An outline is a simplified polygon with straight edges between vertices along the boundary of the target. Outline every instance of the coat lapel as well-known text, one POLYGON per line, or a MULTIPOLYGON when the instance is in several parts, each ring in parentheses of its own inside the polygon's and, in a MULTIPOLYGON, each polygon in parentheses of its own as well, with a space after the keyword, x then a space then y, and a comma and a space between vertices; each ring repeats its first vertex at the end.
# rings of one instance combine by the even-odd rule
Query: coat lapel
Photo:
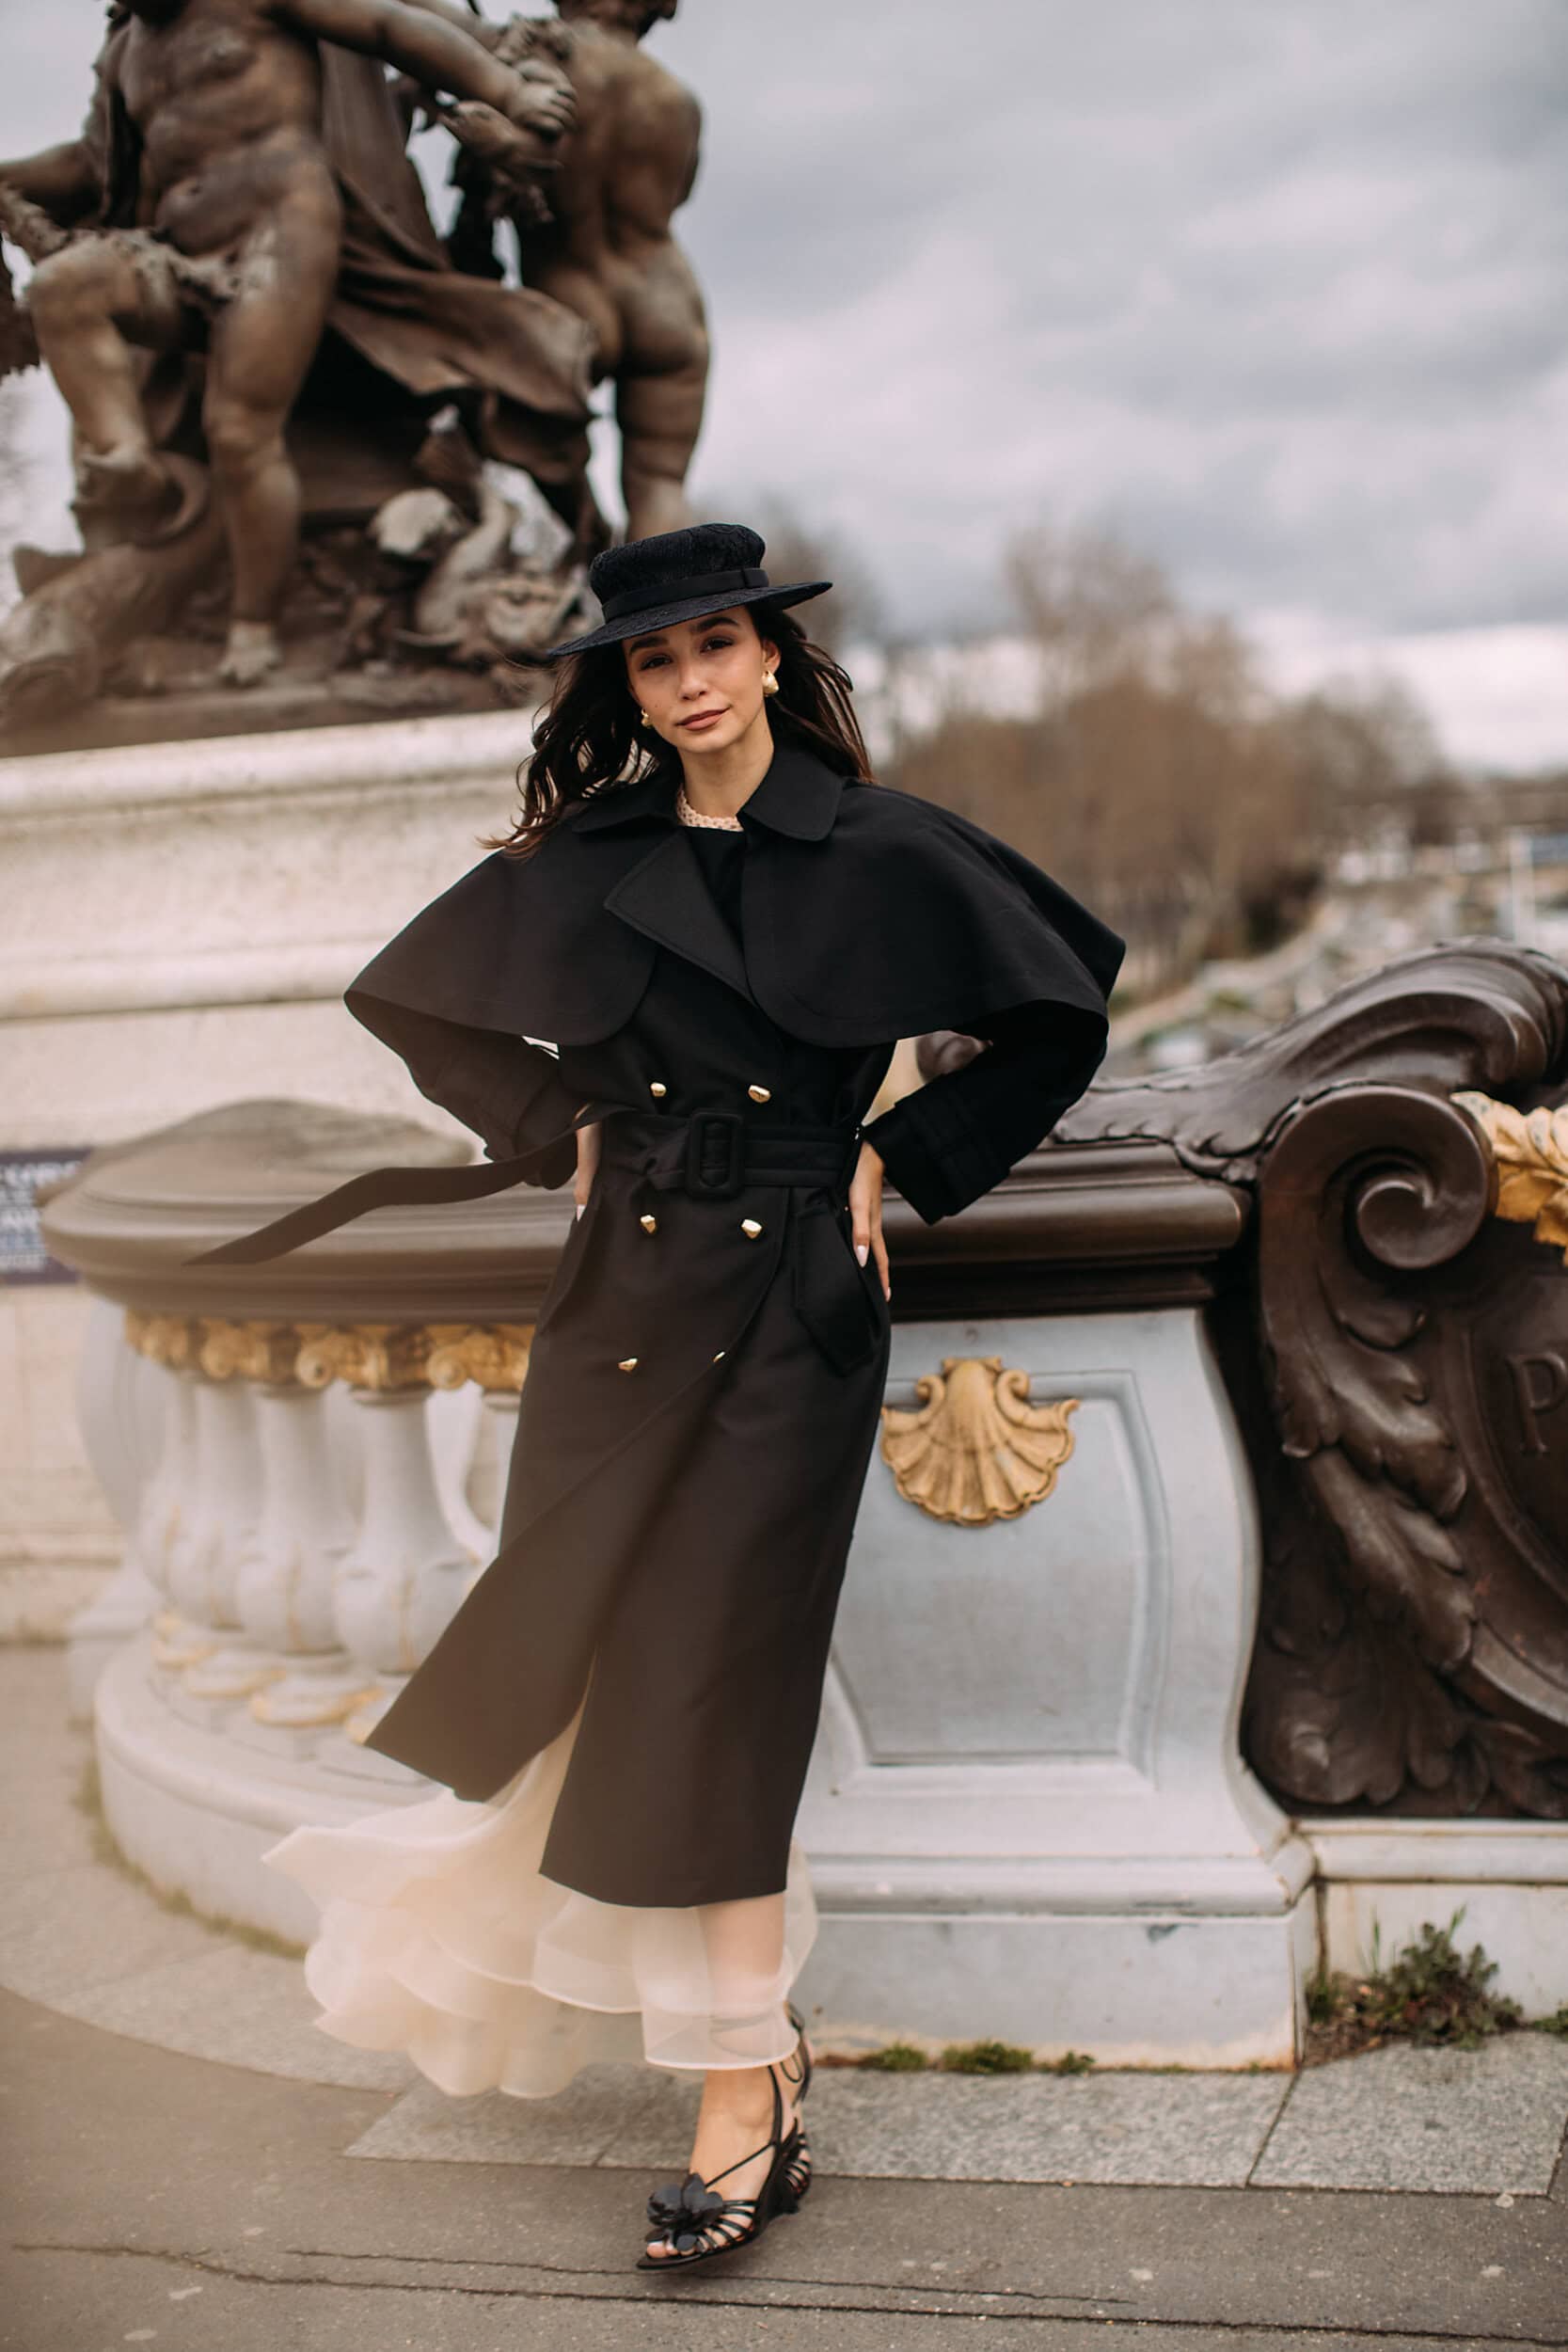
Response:
POLYGON ((606 909, 638 931, 721 978, 750 1003, 755 1003, 739 946, 711 894, 683 829, 675 826, 610 890, 603 902, 606 909))
MULTIPOLYGON (((637 931, 719 977, 751 1004, 756 1005, 741 949, 709 889, 699 861, 673 813, 673 776, 657 768, 630 784, 595 792, 567 818, 575 833, 591 835, 655 818, 661 820, 662 838, 612 886, 602 901, 605 908, 637 931)), ((833 826, 844 784, 816 755, 785 741, 777 745, 768 771, 740 809, 741 823, 750 835, 749 862, 769 834, 807 843, 823 840, 833 826)))

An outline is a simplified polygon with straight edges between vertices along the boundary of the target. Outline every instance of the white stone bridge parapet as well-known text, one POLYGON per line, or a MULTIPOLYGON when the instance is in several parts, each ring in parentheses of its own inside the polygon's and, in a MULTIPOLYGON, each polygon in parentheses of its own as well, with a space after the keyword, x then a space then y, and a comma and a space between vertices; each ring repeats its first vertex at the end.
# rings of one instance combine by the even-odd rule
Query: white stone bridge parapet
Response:
MULTIPOLYGON (((1464 1902, 1528 2009, 1568 1998, 1568 1398, 1567 973, 1496 942, 1463 942, 1399 963, 1245 1050, 1180 1079, 1097 1085, 1053 1141, 964 1216, 929 1229, 891 1200, 897 1315, 883 1446, 869 1469, 801 1821, 823 1921, 801 1992, 825 2028, 1090 2050, 1102 2063, 1288 2064, 1299 2048, 1304 1985, 1319 1956, 1360 1966, 1373 1921, 1403 1931, 1464 1902)), ((271 1266, 199 1268, 182 1261, 373 1162, 458 1151, 447 1137, 283 1101, 213 1113, 90 1159, 45 1205, 47 1239, 96 1297, 82 1391, 88 1448, 130 1536, 119 1579, 74 1630, 80 1692, 93 1708, 109 1820, 129 1855, 205 1909, 307 1936, 303 1899, 258 1860, 283 1830, 424 1791, 360 1741, 486 1563, 531 1324, 571 1211, 563 1196, 521 1191, 450 1211, 381 1211, 271 1266)))
MULTIPOLYGON (((819 2014, 847 2026, 958 2037, 982 2028, 1036 2045, 1226 2065, 1290 2058, 1315 1941, 1307 1850, 1239 1758, 1235 1727, 1256 1604, 1258 1541, 1248 1477, 1202 1317, 1214 1268, 1244 1233, 1248 1204, 1236 1187, 1186 1173, 1168 1146, 1134 1142, 1039 1154, 968 1218, 927 1230, 895 1203, 891 1214, 913 1319, 898 1328, 888 1404, 908 1425, 899 1458, 872 1464, 802 1824, 824 1917, 807 1992, 819 2014), (934 1482, 917 1467, 927 1445, 958 1469, 934 1482)), ((190 1269, 181 1260, 408 1142, 358 1119, 276 1103, 233 1106, 91 1163, 46 1206, 49 1239, 96 1293, 89 1438, 131 1528, 121 1577, 75 1630, 79 1682, 94 1706, 105 1803, 114 1833, 135 1861, 207 1909, 306 1936, 304 1899, 258 1862, 265 1844, 301 1819, 341 1819, 424 1786, 359 1741, 484 1565, 532 1318, 570 1211, 561 1196, 517 1194, 444 1213, 379 1213, 272 1266, 190 1269)))

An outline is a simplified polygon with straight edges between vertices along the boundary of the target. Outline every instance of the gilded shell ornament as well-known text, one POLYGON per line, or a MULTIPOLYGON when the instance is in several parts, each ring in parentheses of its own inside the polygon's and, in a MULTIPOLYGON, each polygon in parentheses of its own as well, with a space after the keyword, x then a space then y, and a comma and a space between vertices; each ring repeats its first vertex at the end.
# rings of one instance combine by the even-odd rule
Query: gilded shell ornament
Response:
POLYGON ((1050 1495, 1075 1442, 1069 1420, 1082 1401, 1073 1397, 1037 1405, 1030 1403, 1028 1372, 1004 1368, 1001 1358, 943 1359, 941 1374, 925 1374, 915 1384, 922 1404, 914 1410, 883 1406, 881 1449, 900 1494, 931 1516, 953 1524, 976 1527, 1017 1516, 1050 1495))

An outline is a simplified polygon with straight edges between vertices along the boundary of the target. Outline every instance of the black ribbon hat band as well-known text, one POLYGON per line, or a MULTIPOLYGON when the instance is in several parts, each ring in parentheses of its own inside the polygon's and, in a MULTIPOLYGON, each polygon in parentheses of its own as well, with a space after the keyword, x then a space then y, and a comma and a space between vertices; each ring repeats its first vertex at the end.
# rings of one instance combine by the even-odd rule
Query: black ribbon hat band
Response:
POLYGON ((681 600, 769 587, 767 570, 753 564, 701 575, 664 580, 650 586, 642 584, 604 600, 601 608, 606 621, 621 619, 631 613, 662 608, 676 598, 681 600))

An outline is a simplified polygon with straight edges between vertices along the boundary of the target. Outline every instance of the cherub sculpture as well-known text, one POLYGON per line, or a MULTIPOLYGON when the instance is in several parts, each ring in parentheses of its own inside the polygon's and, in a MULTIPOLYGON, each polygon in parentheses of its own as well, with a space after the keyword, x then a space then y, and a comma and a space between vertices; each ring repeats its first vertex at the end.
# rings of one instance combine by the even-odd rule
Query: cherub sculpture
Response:
MULTIPOLYGON (((26 293, 36 342, 73 415, 78 516, 87 546, 159 538, 185 526, 202 495, 203 471, 163 450, 142 396, 150 352, 203 355, 202 431, 232 568, 231 615, 222 674, 233 685, 255 683, 280 660, 277 616, 297 546, 301 488, 284 430, 319 346, 339 286, 346 203, 323 116, 332 43, 393 67, 457 101, 448 118, 483 145, 490 170, 525 179, 550 166, 574 107, 566 79, 546 62, 513 69, 459 25, 398 0, 125 0, 112 8, 93 110, 81 138, 0 167, 0 232, 18 239, 38 207, 56 230, 26 293)), ((588 386, 576 325, 552 308, 520 363, 542 409, 580 434, 586 428, 588 386)), ((527 313, 509 311, 503 324, 510 335, 527 313)))
POLYGON ((472 151, 460 157, 456 177, 467 192, 467 222, 458 221, 453 255, 483 269, 489 256, 489 219, 507 214, 515 224, 522 282, 577 311, 593 328, 594 379, 612 381, 622 448, 622 486, 628 538, 664 532, 690 520, 683 487, 703 421, 710 345, 702 291, 671 224, 692 189, 699 159, 702 111, 693 94, 638 45, 654 25, 676 15, 678 0, 557 0, 559 21, 515 17, 505 25, 486 23, 451 0, 412 0, 445 22, 468 28, 499 57, 522 67, 563 63, 575 99, 575 119, 547 188, 547 206, 514 203, 472 151))

